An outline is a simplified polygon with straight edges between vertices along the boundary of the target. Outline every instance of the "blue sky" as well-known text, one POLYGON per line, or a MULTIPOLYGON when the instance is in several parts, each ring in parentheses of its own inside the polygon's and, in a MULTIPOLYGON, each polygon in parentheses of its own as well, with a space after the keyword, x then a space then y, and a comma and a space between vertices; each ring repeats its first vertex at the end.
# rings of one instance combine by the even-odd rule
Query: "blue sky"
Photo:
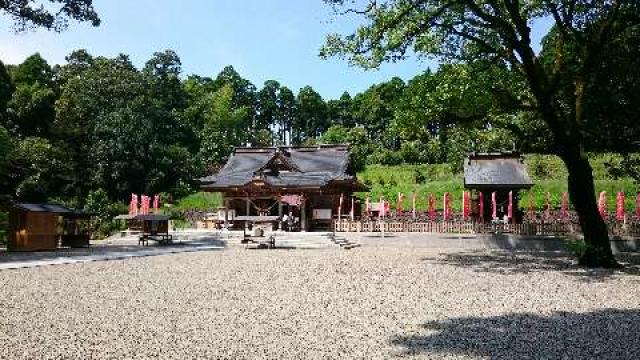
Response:
POLYGON ((51 63, 64 63, 64 57, 74 49, 85 48, 94 55, 114 56, 120 53, 128 54, 137 66, 141 66, 154 52, 169 49, 175 50, 182 59, 184 73, 213 77, 227 65, 233 65, 239 73, 259 87, 267 80, 274 79, 296 91, 306 85, 312 85, 325 99, 338 98, 343 91, 354 93, 364 90, 373 84, 397 76, 406 80, 430 67, 438 66, 433 62, 414 58, 395 64, 386 64, 376 71, 366 71, 351 67, 344 61, 337 59, 323 60, 318 57, 318 51, 327 33, 336 32, 346 33, 355 28, 358 19, 353 17, 335 17, 328 6, 320 0, 134 0, 95 0, 95 5, 102 19, 102 25, 96 29, 84 24, 72 23, 68 30, 59 34, 40 30, 17 34, 11 31, 8 19, 0 17, 0 60, 6 63, 18 63, 31 54, 39 52, 51 63))

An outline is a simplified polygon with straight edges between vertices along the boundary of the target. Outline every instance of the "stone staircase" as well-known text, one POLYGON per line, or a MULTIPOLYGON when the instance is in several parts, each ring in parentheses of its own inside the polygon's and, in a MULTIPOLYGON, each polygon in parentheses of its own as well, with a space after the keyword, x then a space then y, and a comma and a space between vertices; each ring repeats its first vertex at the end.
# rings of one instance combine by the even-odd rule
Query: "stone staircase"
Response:
POLYGON ((337 244, 344 249, 348 250, 360 246, 360 244, 353 242, 349 240, 344 236, 336 233, 329 233, 327 234, 329 238, 333 243, 337 244))
POLYGON ((348 240, 343 237, 335 237, 331 232, 282 232, 278 231, 267 235, 268 236, 273 235, 275 238, 276 248, 314 249, 338 248, 349 249, 359 246, 359 245, 348 241, 348 240))

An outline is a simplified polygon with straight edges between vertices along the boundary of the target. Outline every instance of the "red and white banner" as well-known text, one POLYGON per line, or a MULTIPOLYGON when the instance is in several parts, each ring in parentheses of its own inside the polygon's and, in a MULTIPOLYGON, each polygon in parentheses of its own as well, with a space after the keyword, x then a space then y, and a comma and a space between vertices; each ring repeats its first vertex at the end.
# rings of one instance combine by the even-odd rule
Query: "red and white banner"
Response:
POLYGON ((129 207, 129 215, 133 215, 132 216, 138 215, 138 197, 136 194, 132 194, 131 197, 131 199, 129 207))
POLYGON ((444 196, 443 207, 443 217, 445 221, 447 221, 452 217, 450 193, 449 192, 445 192, 444 196))
POLYGON ((607 192, 603 191, 599 194, 598 206, 598 210, 602 218, 605 219, 607 218, 607 202, 606 193, 607 192))
POLYGON ((509 191, 508 197, 509 195, 508 204, 508 209, 507 213, 508 221, 511 222, 512 222, 514 217, 513 214, 513 192, 511 191, 509 191))
POLYGON ((491 200, 492 208, 491 207, 492 215, 492 219, 496 219, 497 217, 497 203, 496 192, 492 192, 491 196, 491 200))
POLYGON ((560 215, 562 219, 564 219, 568 218, 569 199, 569 195, 567 192, 563 192, 562 197, 561 213, 560 215))
POLYGON ((429 194, 428 205, 428 214, 430 218, 434 219, 437 215, 435 208, 435 198, 433 193, 431 193, 429 194))
POLYGON ((463 195, 463 217, 466 221, 470 216, 471 211, 470 202, 470 193, 464 190, 463 195))
POLYGON ((293 206, 299 207, 301 203, 301 196, 299 195, 284 195, 280 197, 280 202, 281 202, 288 205, 293 206))
POLYGON ((616 202, 616 220, 620 221, 624 221, 625 215, 625 196, 624 192, 620 191, 622 192, 618 192, 616 202))

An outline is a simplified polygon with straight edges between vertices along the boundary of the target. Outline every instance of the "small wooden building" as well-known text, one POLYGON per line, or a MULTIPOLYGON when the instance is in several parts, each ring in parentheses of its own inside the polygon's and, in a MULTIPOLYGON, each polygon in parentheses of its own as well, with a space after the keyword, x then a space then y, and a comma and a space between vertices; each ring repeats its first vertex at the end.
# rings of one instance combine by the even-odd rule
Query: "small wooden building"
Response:
MULTIPOLYGON (((215 175, 199 179, 203 191, 222 193, 225 212, 239 219, 258 216, 266 218, 277 217, 281 222, 285 218, 291 229, 308 230, 321 227, 328 227, 338 210, 340 195, 344 195, 342 214, 348 214, 351 201, 346 200, 355 192, 367 191, 367 187, 358 181, 351 166, 349 145, 319 145, 317 146, 249 148, 236 148, 224 167, 215 175)), ((225 216, 226 222, 231 223, 230 216, 225 216)))
POLYGON ((489 222, 492 218, 492 204, 491 193, 496 192, 497 217, 502 218, 507 212, 510 190, 513 195, 513 207, 515 220, 519 222, 522 216, 517 210, 520 190, 532 188, 533 184, 529 176, 524 160, 520 153, 515 152, 475 153, 471 153, 464 161, 464 184, 465 188, 473 191, 473 208, 474 216, 489 222), (480 191, 483 195, 483 206, 484 214, 479 214, 480 191))
POLYGON ((89 226, 83 226, 79 220, 90 220, 90 214, 75 211, 59 205, 50 204, 17 203, 12 206, 9 217, 9 228, 7 250, 12 251, 25 251, 54 250, 61 246, 75 247, 88 246, 90 237, 89 226))

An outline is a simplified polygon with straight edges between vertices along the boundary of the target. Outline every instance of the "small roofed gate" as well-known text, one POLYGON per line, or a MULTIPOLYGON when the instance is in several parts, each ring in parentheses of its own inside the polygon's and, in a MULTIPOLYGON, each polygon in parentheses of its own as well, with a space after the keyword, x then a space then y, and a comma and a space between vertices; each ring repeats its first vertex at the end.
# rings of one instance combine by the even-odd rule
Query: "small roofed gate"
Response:
POLYGON ((523 215, 518 206, 521 190, 530 189, 533 185, 522 157, 519 153, 515 152, 471 153, 464 161, 464 184, 465 188, 473 191, 472 208, 472 215, 476 221, 490 221, 496 218, 502 218, 508 214, 509 204, 511 200, 513 216, 512 222, 518 223, 522 221, 523 215))
POLYGON ((299 230, 307 230, 321 226, 329 226, 337 208, 340 194, 350 195, 354 192, 368 190, 357 179, 351 168, 349 145, 321 145, 317 146, 249 148, 236 148, 224 167, 215 175, 199 179, 203 191, 223 193, 224 209, 232 218, 236 216, 262 216, 266 218, 277 216, 278 220, 294 218, 299 230))

